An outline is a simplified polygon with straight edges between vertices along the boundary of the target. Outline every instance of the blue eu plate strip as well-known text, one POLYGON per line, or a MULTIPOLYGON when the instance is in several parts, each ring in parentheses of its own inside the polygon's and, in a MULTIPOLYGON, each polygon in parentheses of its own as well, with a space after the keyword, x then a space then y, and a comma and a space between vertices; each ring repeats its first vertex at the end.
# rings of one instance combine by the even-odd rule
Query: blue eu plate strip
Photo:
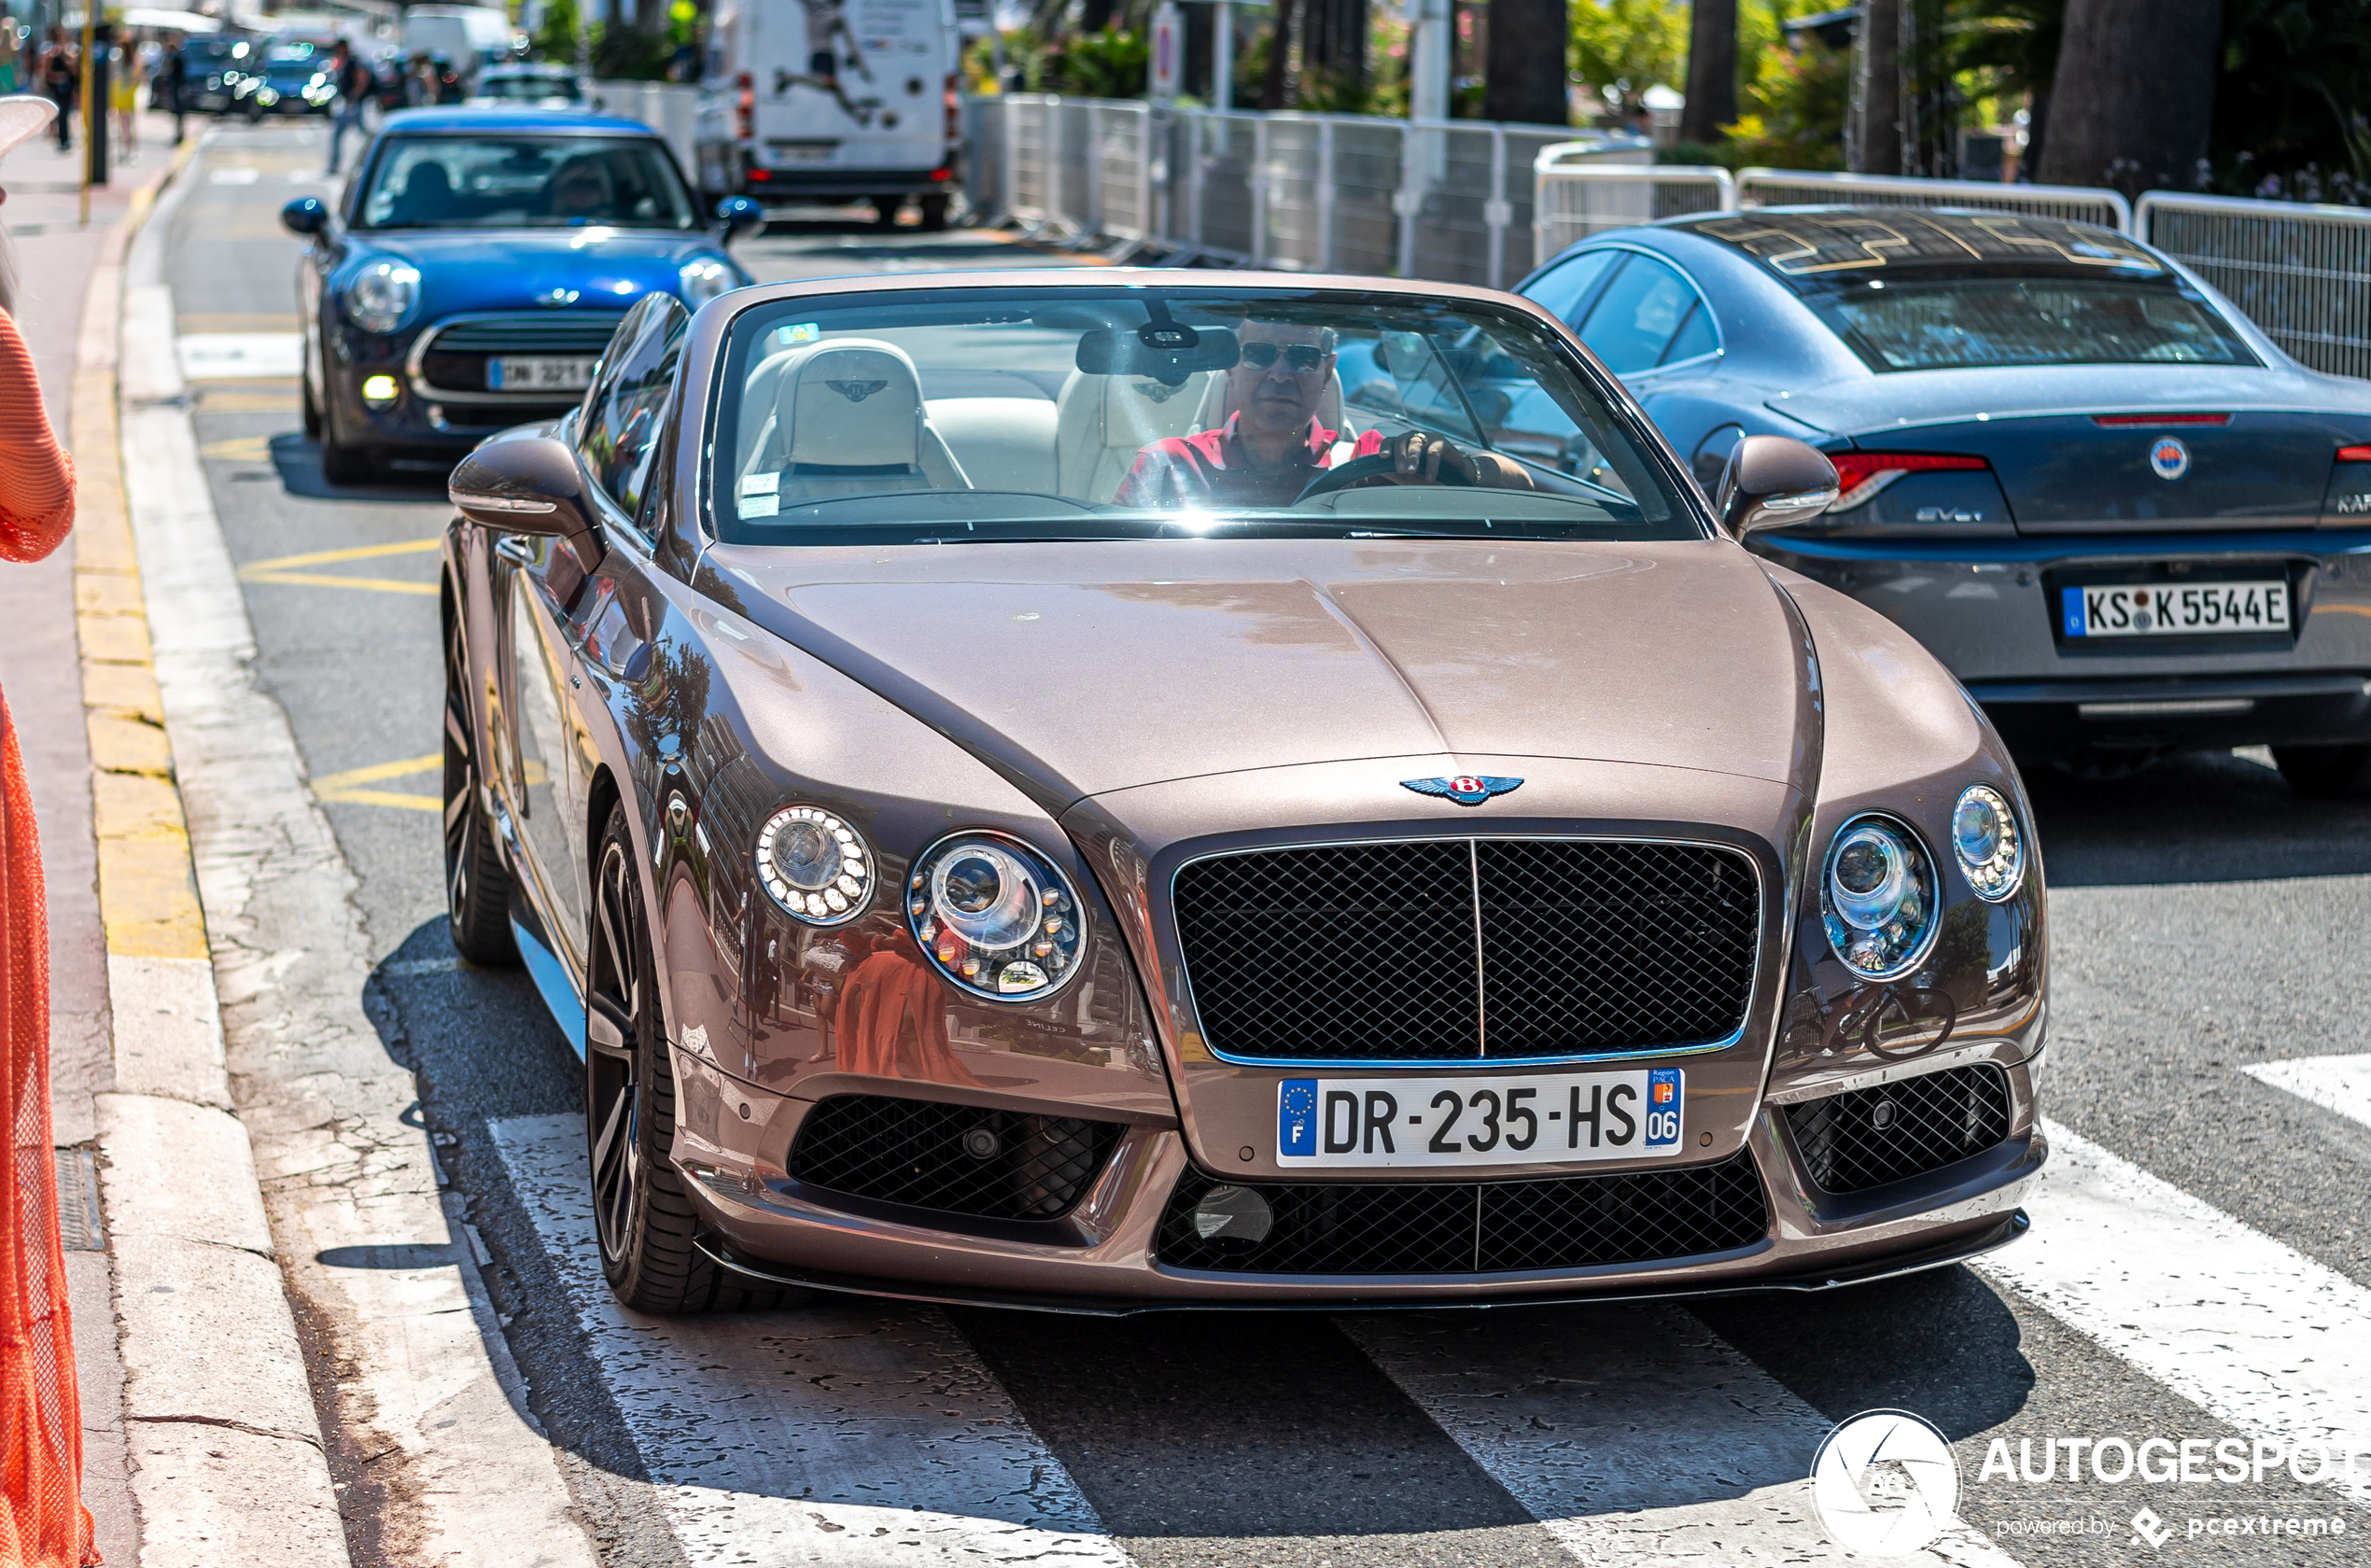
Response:
POLYGON ((1311 1078, 1285 1079, 1279 1084, 1278 1114, 1278 1150, 1281 1157, 1313 1156, 1318 1153, 1317 1105, 1317 1080, 1311 1078))
POLYGON ((2065 635, 2071 637, 2084 637, 2087 633, 2083 591, 2079 586, 2062 589, 2063 612, 2065 635))

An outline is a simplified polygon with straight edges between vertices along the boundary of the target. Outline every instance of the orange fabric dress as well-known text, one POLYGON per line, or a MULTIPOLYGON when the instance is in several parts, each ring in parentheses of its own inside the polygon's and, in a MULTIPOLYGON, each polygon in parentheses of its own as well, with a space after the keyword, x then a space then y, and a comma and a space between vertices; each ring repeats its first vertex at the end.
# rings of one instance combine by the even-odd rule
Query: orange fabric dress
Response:
MULTIPOLYGON (((0 1568, 76 1568, 98 1561, 90 1517, 80 1504, 81 1429, 57 1207, 50 1123, 46 903, 33 802, 13 722, 0 700, 0 1123, 7 1134, 7 1158, 0 1166, 0 1568)), ((74 471, 48 423, 32 359, 11 317, 0 311, 0 560, 29 563, 48 555, 64 539, 74 517, 74 471)))

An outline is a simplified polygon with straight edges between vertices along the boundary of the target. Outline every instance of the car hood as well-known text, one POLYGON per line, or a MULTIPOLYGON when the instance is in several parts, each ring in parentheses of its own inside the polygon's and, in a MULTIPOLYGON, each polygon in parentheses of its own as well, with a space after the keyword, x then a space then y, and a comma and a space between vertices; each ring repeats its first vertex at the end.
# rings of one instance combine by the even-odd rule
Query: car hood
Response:
POLYGON ((1858 376, 1771 397, 1765 406, 1825 433, 1879 440, 1905 427, 1973 418, 2168 411, 2317 410, 2371 414, 2371 385, 2280 366, 2086 365, 1908 371, 1858 376))
POLYGON ((1555 758, 1640 763, 1745 776, 1809 788, 1817 717, 1801 625, 1762 566, 1728 540, 1628 544, 1166 540, 879 549, 710 547, 704 587, 752 621, 843 671, 974 750, 1058 811, 1076 799, 1158 781, 1308 763, 1386 757, 1555 758))
POLYGON ((721 255, 711 235, 698 231, 587 230, 466 231, 401 231, 362 236, 370 254, 357 258, 353 271, 371 259, 396 259, 410 262, 421 272, 422 303, 416 318, 428 321, 456 312, 539 308, 554 290, 574 291, 573 310, 625 310, 650 290, 678 291, 680 266, 696 255, 721 255))

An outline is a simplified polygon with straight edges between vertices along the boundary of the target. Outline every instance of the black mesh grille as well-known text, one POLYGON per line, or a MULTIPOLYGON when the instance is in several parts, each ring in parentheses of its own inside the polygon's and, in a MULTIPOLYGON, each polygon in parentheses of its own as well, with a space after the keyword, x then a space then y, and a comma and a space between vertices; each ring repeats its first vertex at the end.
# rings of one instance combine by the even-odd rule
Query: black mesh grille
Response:
POLYGON ((822 1099, 808 1114, 793 1149, 789 1174, 803 1183, 847 1195, 977 1217, 1011 1220, 1051 1220, 1069 1212, 1108 1160, 1123 1130, 1121 1124, 1013 1113, 937 1102, 869 1096, 839 1096, 822 1099))
POLYGON ((1788 1124, 1814 1185, 1830 1194, 1854 1193, 1936 1169, 1997 1146, 2010 1135, 2010 1101, 2007 1077, 1996 1065, 1982 1064, 1932 1073, 1786 1107, 1788 1124))
POLYGON ((1607 841, 1454 840, 1286 849, 1212 858, 1185 866, 1175 880, 1174 915, 1202 1036, 1222 1056, 1284 1060, 1434 1060, 1546 1057, 1722 1040, 1743 1026, 1750 1002, 1760 920, 1754 865, 1743 852, 1713 847, 1607 841))
POLYGON ((1735 1250, 1762 1240, 1769 1225, 1762 1190, 1750 1160, 1743 1153, 1719 1165, 1604 1176, 1480 1183, 1242 1184, 1265 1198, 1273 1219, 1269 1234, 1259 1240, 1201 1236, 1193 1217, 1197 1205, 1214 1189, 1229 1185, 1195 1171, 1183 1178, 1165 1211, 1157 1251, 1161 1263, 1181 1269, 1273 1274, 1457 1274, 1565 1269, 1682 1258, 1735 1250))
POLYGON ((431 351, 448 353, 544 355, 596 357, 605 350, 625 313, 554 311, 543 314, 489 317, 455 323, 439 330, 430 343, 431 351))

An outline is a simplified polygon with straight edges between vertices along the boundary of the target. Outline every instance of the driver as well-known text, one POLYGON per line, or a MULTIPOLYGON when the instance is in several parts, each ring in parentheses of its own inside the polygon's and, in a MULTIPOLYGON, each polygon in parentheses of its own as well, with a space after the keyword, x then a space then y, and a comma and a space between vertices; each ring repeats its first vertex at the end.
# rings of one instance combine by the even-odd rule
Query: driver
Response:
MULTIPOLYGON (((1114 497, 1115 504, 1133 508, 1289 507, 1335 458, 1338 433, 1322 426, 1316 413, 1335 376, 1337 335, 1334 329, 1247 319, 1240 330, 1241 358, 1227 373, 1234 414, 1218 429, 1157 441, 1143 448, 1114 497)), ((1413 431, 1387 441, 1373 428, 1360 434, 1344 459, 1388 454, 1396 458, 1396 483, 1438 483, 1445 468, 1469 483, 1484 483, 1468 455, 1442 439, 1413 431)))
POLYGON ((599 154, 579 153, 565 160, 553 175, 548 187, 552 215, 566 220, 583 221, 610 217, 616 198, 610 172, 599 154))

